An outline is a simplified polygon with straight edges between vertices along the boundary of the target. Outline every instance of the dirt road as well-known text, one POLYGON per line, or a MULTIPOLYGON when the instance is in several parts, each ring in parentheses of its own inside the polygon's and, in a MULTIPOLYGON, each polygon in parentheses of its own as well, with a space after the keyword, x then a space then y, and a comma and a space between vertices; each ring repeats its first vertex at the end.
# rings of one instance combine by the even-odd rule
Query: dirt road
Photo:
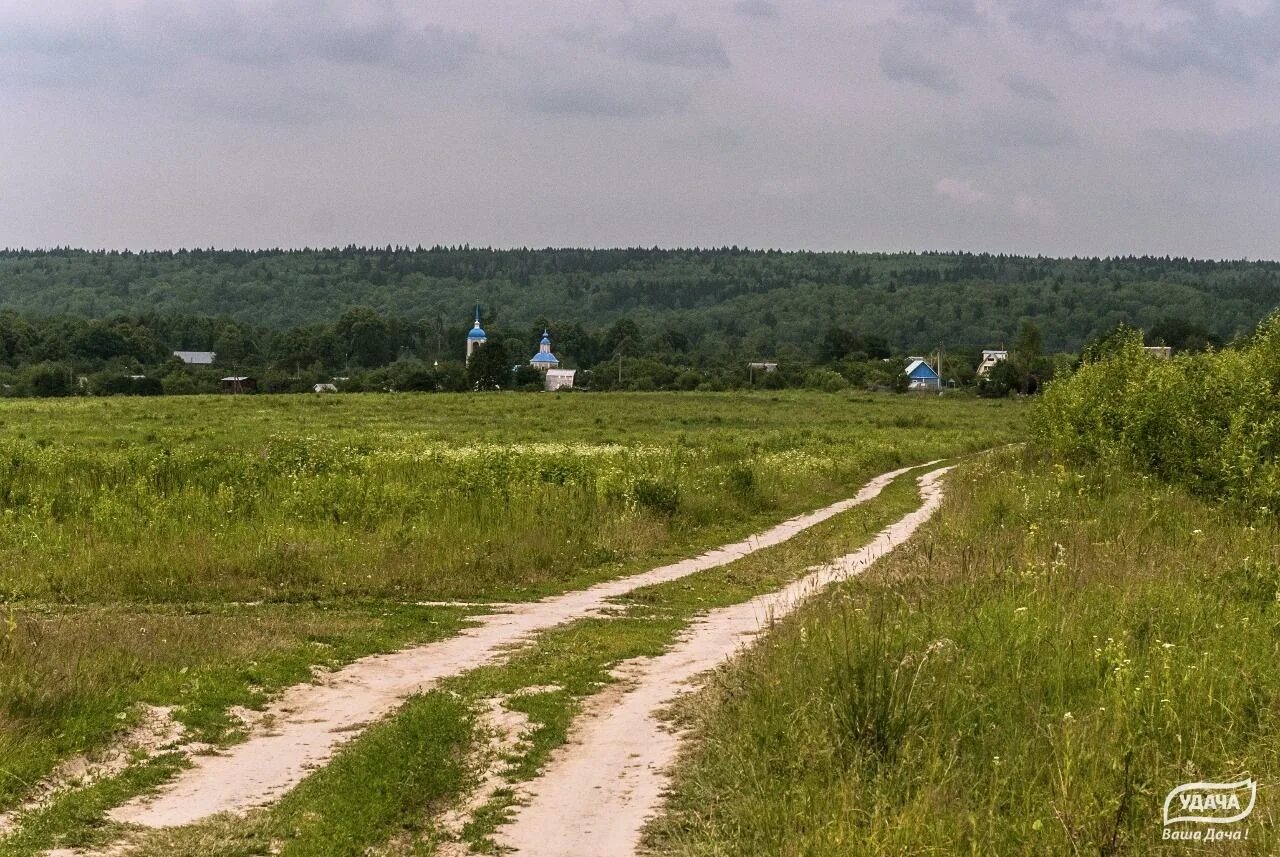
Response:
POLYGON ((667 770, 676 757, 680 737, 657 715, 691 687, 690 680, 727 660, 757 636, 770 620, 784 615, 827 585, 857 574, 911 536, 934 513, 942 500, 941 468, 919 478, 923 505, 881 532, 862 549, 815 569, 781 590, 709 613, 693 624, 680 643, 659 657, 631 662, 621 672, 628 689, 622 694, 604 694, 577 723, 568 743, 555 756, 545 773, 528 787, 528 799, 511 824, 498 832, 497 841, 526 857, 632 857, 636 852, 643 823, 659 808, 667 770))
POLYGON ((784 541, 856 505, 872 500, 895 478, 913 467, 876 476, 853 497, 782 523, 762 533, 684 561, 530 603, 513 605, 507 611, 480 617, 478 625, 453 638, 388 654, 360 659, 315 683, 291 687, 269 706, 261 722, 268 725, 255 729, 248 739, 218 755, 193 755, 192 765, 154 797, 135 799, 108 813, 113 820, 151 827, 187 825, 222 812, 240 812, 276 801, 368 725, 393 712, 408 696, 428 690, 443 679, 500 659, 513 645, 528 641, 536 633, 601 611, 611 599, 645 586, 666 582, 725 564, 784 541))

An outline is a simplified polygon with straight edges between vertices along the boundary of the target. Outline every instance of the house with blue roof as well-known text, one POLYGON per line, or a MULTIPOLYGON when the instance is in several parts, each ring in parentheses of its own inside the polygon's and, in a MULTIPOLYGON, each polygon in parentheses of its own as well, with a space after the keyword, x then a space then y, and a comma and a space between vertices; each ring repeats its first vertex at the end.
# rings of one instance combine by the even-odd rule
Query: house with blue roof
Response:
POLYGON ((914 390, 939 389, 941 385, 940 376, 924 358, 912 357, 905 370, 908 381, 908 389, 914 390))

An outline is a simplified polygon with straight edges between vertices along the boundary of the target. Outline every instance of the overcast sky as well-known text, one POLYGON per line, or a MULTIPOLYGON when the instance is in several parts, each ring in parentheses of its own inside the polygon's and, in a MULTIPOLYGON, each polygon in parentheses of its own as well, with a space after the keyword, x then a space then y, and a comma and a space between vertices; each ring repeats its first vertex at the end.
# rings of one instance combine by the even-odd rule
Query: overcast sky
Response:
POLYGON ((107 3, 0 0, 0 246, 241 247, 365 244, 535 246, 708 245, 828 249, 957 249, 1091 255, 1141 253, 1250 258, 1280 257, 1280 3, 1257 0, 727 0, 668 2, 249 0, 151 0, 107 3))

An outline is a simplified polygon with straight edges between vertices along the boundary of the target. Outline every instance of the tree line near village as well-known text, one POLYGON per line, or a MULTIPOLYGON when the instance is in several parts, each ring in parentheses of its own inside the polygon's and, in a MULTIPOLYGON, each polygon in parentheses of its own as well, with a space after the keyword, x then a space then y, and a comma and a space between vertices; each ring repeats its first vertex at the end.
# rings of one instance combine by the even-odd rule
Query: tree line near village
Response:
POLYGON ((221 377, 252 375, 265 392, 307 391, 324 382, 345 390, 541 389, 537 372, 526 366, 546 328, 562 365, 578 369, 577 385, 589 389, 680 389, 906 387, 902 359, 913 354, 942 360, 942 379, 992 395, 1030 391, 1125 324, 1145 331, 1146 342, 1195 353, 1248 333, 1280 300, 1280 263, 1143 257, 1064 259, 959 253, 890 254, 757 251, 739 249, 495 250, 466 248, 350 248, 317 250, 102 252, 67 250, 0 252, 0 390, 9 395, 194 393, 218 390, 221 377), (478 303, 489 339, 469 365, 463 360, 465 337, 478 303), (987 378, 974 377, 982 349, 1008 349, 1011 357, 987 378), (187 366, 173 356, 175 349, 217 352, 212 366, 187 366))

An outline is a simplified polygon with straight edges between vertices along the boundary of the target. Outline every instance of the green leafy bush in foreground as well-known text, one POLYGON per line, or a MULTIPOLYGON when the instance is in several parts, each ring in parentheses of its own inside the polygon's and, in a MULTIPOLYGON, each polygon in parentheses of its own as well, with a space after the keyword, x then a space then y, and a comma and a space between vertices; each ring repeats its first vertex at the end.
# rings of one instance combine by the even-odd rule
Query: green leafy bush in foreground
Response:
POLYGON ((1280 510, 1280 316, 1279 312, 1263 322, 1252 337, 1237 346, 1219 351, 1179 355, 1165 361, 1144 352, 1138 332, 1115 338, 1100 358, 1083 364, 1073 376, 1050 385, 1032 416, 1032 436, 1038 443, 1070 462, 1100 461, 1132 466, 1201 494, 1264 510, 1280 510))

